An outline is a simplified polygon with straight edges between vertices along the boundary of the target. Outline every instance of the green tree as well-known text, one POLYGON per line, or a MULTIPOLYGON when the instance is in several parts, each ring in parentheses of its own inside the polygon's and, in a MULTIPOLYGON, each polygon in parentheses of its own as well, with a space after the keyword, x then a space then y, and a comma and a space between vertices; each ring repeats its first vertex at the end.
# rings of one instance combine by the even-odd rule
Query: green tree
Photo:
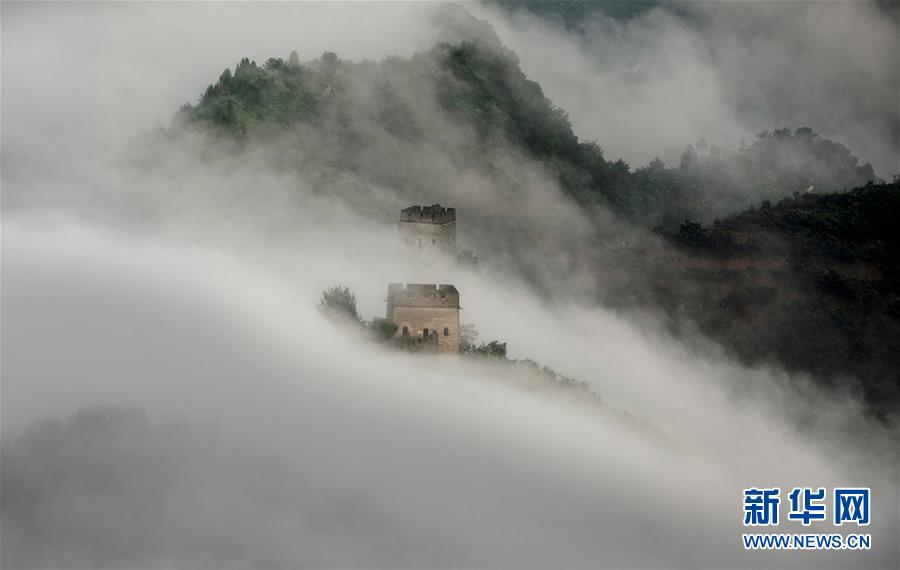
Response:
POLYGON ((328 317, 335 320, 352 321, 359 324, 360 320, 357 309, 357 304, 355 296, 350 289, 341 285, 336 285, 325 290, 318 305, 319 310, 328 317))
POLYGON ((482 344, 478 349, 478 352, 487 356, 495 358, 505 359, 507 354, 507 344, 504 342, 502 343, 496 340, 493 340, 486 344, 482 344))
POLYGON ((376 338, 380 340, 389 340, 395 335, 399 325, 388 319, 374 318, 369 325, 369 329, 376 338))
POLYGON ((323 53, 320 59, 325 70, 333 72, 337 68, 340 63, 340 60, 336 53, 329 51, 323 53))

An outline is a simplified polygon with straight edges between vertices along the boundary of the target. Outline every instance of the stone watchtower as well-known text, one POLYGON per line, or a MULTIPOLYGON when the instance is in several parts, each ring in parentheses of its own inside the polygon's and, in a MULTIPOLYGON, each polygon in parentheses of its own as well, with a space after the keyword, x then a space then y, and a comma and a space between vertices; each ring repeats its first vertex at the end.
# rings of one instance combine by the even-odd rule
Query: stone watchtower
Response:
POLYGON ((437 337, 438 353, 459 353, 459 293, 453 285, 417 284, 390 283, 389 286, 387 304, 387 319, 398 325, 397 336, 437 337))
POLYGON ((426 253, 448 254, 453 255, 456 251, 456 215, 455 208, 444 208, 437 204, 429 206, 414 206, 402 209, 399 224, 400 237, 405 244, 418 249, 426 253))

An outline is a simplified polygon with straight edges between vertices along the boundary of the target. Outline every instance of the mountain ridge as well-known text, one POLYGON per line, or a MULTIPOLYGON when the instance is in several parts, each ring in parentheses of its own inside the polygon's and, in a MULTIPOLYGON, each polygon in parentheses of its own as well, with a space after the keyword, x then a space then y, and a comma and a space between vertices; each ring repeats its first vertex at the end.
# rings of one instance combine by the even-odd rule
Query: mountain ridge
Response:
MULTIPOLYGON (((762 131, 752 143, 730 151, 702 141, 686 147, 677 166, 668 167, 658 159, 633 171, 623 160, 608 161, 597 143, 579 140, 566 113, 545 96, 539 84, 525 77, 515 55, 492 36, 485 40, 471 36, 454 43, 446 42, 410 57, 349 63, 330 51, 310 62, 272 57, 260 66, 246 58, 208 87, 196 106, 183 106, 166 132, 168 137, 198 136, 236 156, 245 148, 265 147, 267 164, 318 179, 326 189, 333 178, 347 172, 366 182, 397 189, 408 201, 439 192, 442 185, 452 184, 460 163, 479 170, 511 197, 517 196, 519 179, 510 172, 510 156, 539 164, 566 197, 586 213, 603 254, 592 253, 588 241, 572 247, 586 251, 589 272, 599 283, 601 303, 629 308, 661 307, 675 329, 691 322, 745 363, 777 363, 795 371, 812 373, 825 384, 836 386, 853 376, 876 413, 892 413, 900 399, 900 381, 890 338, 900 332, 897 260, 890 248, 899 243, 884 213, 897 212, 897 183, 885 184, 844 145, 820 136, 808 127, 762 131), (601 235, 610 230, 606 209, 626 228, 634 225, 662 238, 662 245, 639 235, 616 249, 601 235), (428 168, 434 156, 447 161, 440 177, 428 168), (600 267, 617 267, 600 275, 600 267)), ((474 214, 473 225, 502 224, 488 214, 474 214)), ((511 226, 508 235, 527 240, 524 229, 511 226)))

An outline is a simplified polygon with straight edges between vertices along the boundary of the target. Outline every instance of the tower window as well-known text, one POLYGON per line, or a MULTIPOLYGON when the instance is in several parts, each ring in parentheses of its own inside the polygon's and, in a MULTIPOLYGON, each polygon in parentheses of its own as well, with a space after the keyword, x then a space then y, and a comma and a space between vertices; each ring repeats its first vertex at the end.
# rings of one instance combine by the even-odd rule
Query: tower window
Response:
POLYGON ((445 336, 449 336, 449 329, 448 327, 444 327, 443 331, 443 335, 445 336))

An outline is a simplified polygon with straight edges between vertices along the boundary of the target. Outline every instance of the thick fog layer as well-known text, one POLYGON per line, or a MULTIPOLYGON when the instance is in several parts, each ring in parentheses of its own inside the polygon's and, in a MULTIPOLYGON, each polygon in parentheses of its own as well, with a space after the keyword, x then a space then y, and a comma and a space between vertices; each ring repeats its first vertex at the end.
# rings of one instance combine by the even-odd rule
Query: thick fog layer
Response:
MULTIPOLYGON (((895 431, 867 421, 853 393, 828 396, 775 368, 745 369, 701 337, 672 338, 652 314, 616 314, 563 290, 552 301, 500 265, 483 264, 479 271, 421 266, 401 248, 390 218, 408 198, 395 190, 348 181, 331 193, 315 190, 302 178, 271 171, 248 153, 238 164, 199 160, 183 148, 162 149, 155 169, 134 161, 135 136, 173 111, 241 57, 285 56, 292 48, 312 57, 327 49, 353 59, 408 55, 444 37, 428 8, 415 5, 3 5, 2 419, 3 447, 3 567, 697 567, 896 567, 897 560, 897 467, 895 431), (530 358, 586 383, 607 405, 579 390, 560 390, 507 365, 462 358, 432 358, 387 351, 357 332, 337 326, 315 310, 323 288, 340 282, 355 291, 363 318, 383 317, 387 282, 453 281, 462 293, 462 321, 476 325, 482 339, 507 341, 512 358, 530 358), (742 491, 746 486, 872 486, 874 498, 871 552, 748 554, 741 549, 742 491), (147 412, 133 432, 96 434, 83 440, 76 411, 87 406, 130 406, 147 412), (56 440, 73 443, 71 454, 51 447, 56 440), (56 473, 76 473, 58 484, 56 473)), ((464 172, 445 192, 421 197, 458 207, 460 240, 492 252, 531 249, 510 239, 525 227, 535 244, 529 267, 547 283, 569 276, 550 255, 584 234, 585 218, 532 163, 509 149, 497 150, 522 183, 519 204, 476 172, 464 172), (506 215, 519 221, 492 231, 491 220, 506 215)), ((416 172, 424 185, 451 178, 457 157, 435 157, 416 172)), ((466 126, 440 125, 446 138, 462 137, 466 126)))
MULTIPOLYGON (((889 434, 857 424, 856 411, 845 402, 815 401, 815 408, 781 389, 773 371, 746 371, 712 357, 698 357, 664 336, 594 309, 546 307, 513 285, 471 276, 457 282, 465 296, 465 316, 489 335, 504 335, 518 356, 532 356, 588 382, 611 403, 650 421, 661 435, 547 390, 525 391, 503 371, 484 365, 381 353, 324 320, 313 308, 318 288, 339 279, 358 285, 365 311, 379 312, 388 270, 346 250, 340 261, 299 248, 273 253, 269 246, 255 256, 157 239, 140 239, 60 221, 14 219, 4 224, 4 432, 17 433, 33 418, 66 418, 76 407, 101 404, 146 408, 153 422, 172 413, 216 426, 227 463, 200 467, 202 477, 176 477, 163 512, 135 510, 135 489, 106 488, 97 501, 60 491, 42 505, 57 516, 53 529, 31 527, 21 518, 4 519, 5 554, 10 565, 112 565, 359 566, 717 566, 771 564, 777 566, 884 566, 896 558, 896 514, 883 507, 874 510, 874 550, 868 553, 749 557, 739 549, 741 489, 754 485, 871 483, 879 506, 896 502, 893 468, 878 455, 893 452, 889 434), (63 521, 73 520, 87 541, 79 544, 63 521), (174 524, 180 533, 151 534, 156 524, 174 524), (804 416, 814 423, 802 433, 792 425, 804 416), (279 464, 275 473, 256 453, 279 464)), ((134 467, 133 480, 164 478, 173 467, 164 461, 134 467)))
POLYGON ((623 22, 606 16, 599 10, 567 32, 558 19, 537 17, 522 9, 472 8, 474 13, 491 20, 504 43, 520 54, 524 71, 543 86, 550 97, 570 114, 577 134, 598 141, 611 158, 622 158, 634 166, 644 165, 658 155, 671 165, 685 145, 702 139, 732 149, 743 139, 750 143, 758 131, 786 126, 811 126, 824 136, 841 138, 885 180, 900 172, 900 123, 898 119, 900 72, 896 57, 900 49, 900 13, 893 2, 696 2, 656 7, 623 22))

